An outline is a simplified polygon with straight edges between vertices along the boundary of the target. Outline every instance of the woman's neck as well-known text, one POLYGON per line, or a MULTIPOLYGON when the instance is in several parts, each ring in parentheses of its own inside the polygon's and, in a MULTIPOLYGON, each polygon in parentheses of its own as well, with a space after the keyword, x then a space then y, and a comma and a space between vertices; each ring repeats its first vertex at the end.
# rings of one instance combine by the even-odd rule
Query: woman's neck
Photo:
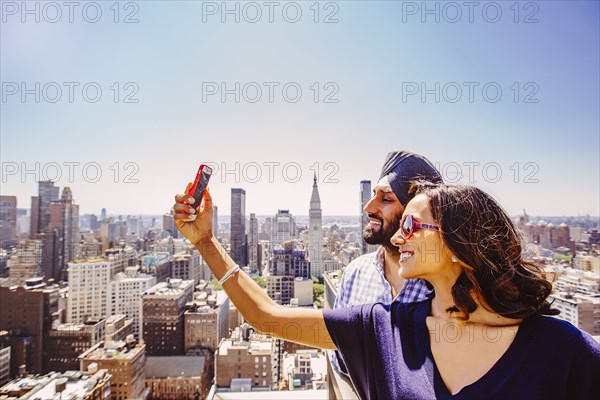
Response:
POLYGON ((432 300, 431 307, 431 316, 436 318, 447 319, 453 319, 453 316, 456 317, 456 312, 452 312, 456 310, 456 306, 451 292, 451 286, 447 288, 447 285, 442 285, 438 284, 433 284, 435 296, 432 300))
POLYGON ((476 310, 469 314, 467 319, 465 313, 461 312, 456 306, 451 291, 453 283, 443 282, 431 282, 434 287, 435 296, 432 300, 430 314, 432 317, 464 324, 468 323, 488 325, 489 326, 498 326, 517 325, 523 320, 504 317, 484 306, 482 299, 480 299, 473 292, 471 295, 477 306, 476 310))

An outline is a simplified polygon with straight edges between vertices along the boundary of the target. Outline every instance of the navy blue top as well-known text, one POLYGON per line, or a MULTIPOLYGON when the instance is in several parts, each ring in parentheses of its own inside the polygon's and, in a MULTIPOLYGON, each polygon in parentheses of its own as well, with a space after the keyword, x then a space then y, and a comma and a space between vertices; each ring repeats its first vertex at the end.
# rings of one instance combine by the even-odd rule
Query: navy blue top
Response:
POLYGON ((381 303, 324 311, 325 323, 332 339, 345 360, 352 383, 361 399, 578 399, 600 398, 600 347, 589 334, 581 331, 567 322, 552 317, 536 316, 525 319, 520 326, 513 342, 505 353, 485 375, 453 396, 447 390, 436 367, 431 351, 426 319, 431 306, 431 299, 422 302, 406 304, 397 302, 387 305, 381 303))

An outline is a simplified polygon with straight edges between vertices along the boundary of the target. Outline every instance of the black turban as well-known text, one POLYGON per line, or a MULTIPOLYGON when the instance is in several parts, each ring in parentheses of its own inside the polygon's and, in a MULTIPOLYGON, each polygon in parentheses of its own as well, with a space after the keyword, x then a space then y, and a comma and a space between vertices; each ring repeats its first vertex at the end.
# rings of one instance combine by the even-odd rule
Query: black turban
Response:
POLYGON ((401 150, 402 151, 392 151, 387 156, 381 171, 380 178, 387 177, 393 192, 404 207, 412 197, 409 194, 409 189, 413 181, 420 180, 424 180, 436 183, 443 183, 441 175, 428 159, 420 155, 401 150))

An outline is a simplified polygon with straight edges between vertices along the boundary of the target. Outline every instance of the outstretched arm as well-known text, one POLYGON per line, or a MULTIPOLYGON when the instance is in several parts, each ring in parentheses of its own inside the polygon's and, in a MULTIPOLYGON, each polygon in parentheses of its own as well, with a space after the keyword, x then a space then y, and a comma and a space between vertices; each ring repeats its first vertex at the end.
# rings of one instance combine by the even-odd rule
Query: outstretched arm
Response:
MULTIPOLYGON (((223 284, 223 288, 246 320, 259 332, 283 339, 319 348, 330 349, 336 349, 326 327, 323 314, 320 310, 284 307, 275 303, 249 276, 242 272, 232 276, 223 284)), ((191 205, 195 199, 183 194, 175 195, 174 222, 179 230, 199 251, 217 279, 221 279, 227 272, 235 267, 235 263, 214 237, 212 231, 212 199, 207 189, 204 194, 204 204, 202 208, 197 210, 191 205)), ((190 188, 191 182, 186 189, 190 188)))

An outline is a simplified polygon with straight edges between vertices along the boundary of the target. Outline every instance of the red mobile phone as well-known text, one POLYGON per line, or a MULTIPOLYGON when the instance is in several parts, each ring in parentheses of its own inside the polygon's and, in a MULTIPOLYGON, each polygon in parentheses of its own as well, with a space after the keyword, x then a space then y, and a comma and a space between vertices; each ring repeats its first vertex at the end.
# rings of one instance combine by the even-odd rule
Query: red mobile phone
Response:
POLYGON ((204 192, 207 187, 210 177, 212 173, 212 168, 205 164, 201 164, 199 168, 193 185, 187 193, 187 195, 194 198, 195 202, 191 205, 195 210, 200 206, 203 196, 204 192))

